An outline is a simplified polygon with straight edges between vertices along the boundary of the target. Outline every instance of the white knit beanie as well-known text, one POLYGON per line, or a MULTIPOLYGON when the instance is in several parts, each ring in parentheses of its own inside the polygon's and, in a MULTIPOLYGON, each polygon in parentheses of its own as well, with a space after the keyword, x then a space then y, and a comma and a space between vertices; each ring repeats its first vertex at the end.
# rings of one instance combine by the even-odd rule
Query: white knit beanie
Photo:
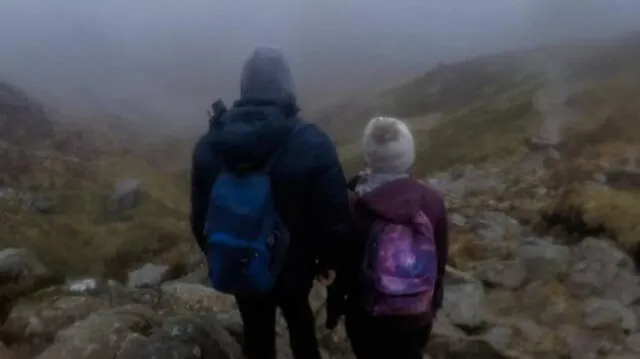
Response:
POLYGON ((388 174, 399 174, 406 173, 413 164, 415 156, 414 141, 410 130, 405 123, 395 118, 385 117, 374 117, 367 125, 365 129, 362 144, 363 153, 368 166, 373 173, 388 174))

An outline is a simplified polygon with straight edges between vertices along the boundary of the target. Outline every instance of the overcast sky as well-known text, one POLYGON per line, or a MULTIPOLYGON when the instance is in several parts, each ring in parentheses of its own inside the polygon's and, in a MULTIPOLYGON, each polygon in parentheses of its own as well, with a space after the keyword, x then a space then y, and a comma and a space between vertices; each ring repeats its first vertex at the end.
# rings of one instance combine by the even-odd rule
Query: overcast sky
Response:
POLYGON ((266 2, 251 0, 0 0, 0 79, 9 79, 39 94, 53 96, 71 106, 86 105, 133 112, 141 111, 179 121, 202 116, 209 101, 220 95, 231 101, 237 93, 239 72, 243 61, 255 45, 268 44, 280 46, 291 61, 303 103, 311 103, 359 90, 385 86, 425 71, 437 61, 449 61, 479 54, 583 37, 605 36, 640 27, 640 0, 402 0, 388 1, 366 0, 273 0, 266 2))

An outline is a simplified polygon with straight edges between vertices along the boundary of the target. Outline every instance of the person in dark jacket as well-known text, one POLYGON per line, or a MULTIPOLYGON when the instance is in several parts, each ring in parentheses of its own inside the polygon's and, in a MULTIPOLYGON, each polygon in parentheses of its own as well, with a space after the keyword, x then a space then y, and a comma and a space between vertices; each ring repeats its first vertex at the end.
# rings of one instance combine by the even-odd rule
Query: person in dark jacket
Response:
POLYGON ((236 167, 249 165, 262 166, 277 153, 270 172, 275 206, 291 234, 291 241, 283 269, 273 289, 267 295, 253 296, 235 296, 244 324, 244 347, 247 359, 275 359, 276 307, 280 308, 288 325, 293 356, 298 359, 320 359, 313 314, 308 299, 315 276, 330 278, 341 259, 335 254, 344 253, 349 230, 349 213, 346 181, 334 145, 328 136, 317 127, 300 119, 291 73, 287 63, 278 48, 257 48, 244 65, 241 83, 241 96, 198 142, 193 154, 191 201, 191 224, 193 233, 201 249, 206 252, 205 238, 203 234, 211 189, 223 165, 232 170, 236 167), (247 127, 226 125, 238 121, 251 124, 247 127))
POLYGON ((351 206, 353 221, 353 239, 349 259, 344 263, 349 263, 338 272, 336 280, 329 288, 327 328, 331 329, 337 325, 339 317, 345 314, 347 332, 354 353, 358 359, 384 358, 405 359, 418 359, 423 357, 423 351, 428 340, 436 313, 442 304, 443 282, 448 251, 448 229, 446 212, 443 199, 436 191, 410 176, 409 171, 413 163, 415 154, 413 137, 407 125, 395 118, 377 117, 367 125, 362 143, 367 169, 349 181, 351 206), (425 214, 432 224, 435 237, 438 267, 431 309, 420 315, 375 317, 368 314, 365 309, 364 285, 362 281, 362 266, 366 244, 373 219, 379 217, 401 223, 419 211, 425 214))

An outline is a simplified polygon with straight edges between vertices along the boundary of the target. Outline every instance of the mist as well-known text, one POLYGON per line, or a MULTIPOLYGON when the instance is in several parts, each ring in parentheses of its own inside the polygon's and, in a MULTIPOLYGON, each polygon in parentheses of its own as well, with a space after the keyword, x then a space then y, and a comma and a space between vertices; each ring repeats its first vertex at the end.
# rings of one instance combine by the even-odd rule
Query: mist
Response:
POLYGON ((541 44, 586 38, 605 37, 640 27, 640 3, 633 0, 399 0, 395 2, 368 0, 317 1, 307 0, 276 0, 266 3, 244 0, 192 0, 179 2, 170 0, 113 0, 100 2, 81 0, 1 0, 0 5, 0 79, 14 82, 40 97, 64 107, 96 112, 113 112, 175 125, 205 124, 205 111, 213 100, 222 96, 228 103, 237 97, 241 64, 256 45, 274 45, 282 48, 291 64, 298 87, 300 102, 306 106, 315 106, 355 93, 389 86, 424 72, 437 63, 453 61, 491 52, 537 46, 541 44))

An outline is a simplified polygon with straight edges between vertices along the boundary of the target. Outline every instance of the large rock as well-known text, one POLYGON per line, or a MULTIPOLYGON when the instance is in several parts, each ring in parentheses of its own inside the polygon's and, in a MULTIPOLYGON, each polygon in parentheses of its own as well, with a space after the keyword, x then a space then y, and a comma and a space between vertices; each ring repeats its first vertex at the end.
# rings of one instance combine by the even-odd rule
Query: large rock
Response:
POLYGON ((225 328, 230 335, 235 338, 238 343, 242 346, 243 344, 243 324, 241 316, 238 310, 229 310, 227 311, 223 311, 216 313, 216 319, 221 326, 225 328))
POLYGON ((601 343, 590 333, 577 327, 571 326, 561 326, 559 333, 560 337, 564 339, 570 359, 597 359, 601 343))
POLYGON ((18 145, 24 145, 33 141, 40 141, 51 137, 54 133, 53 123, 46 114, 42 105, 21 89, 5 82, 0 82, 0 139, 18 145))
POLYGON ((572 252, 572 263, 567 281, 567 285, 571 293, 580 297, 603 296, 607 298, 619 301, 624 305, 631 304, 640 298, 640 286, 639 279, 635 272, 635 267, 632 259, 612 242, 604 239, 587 238, 574 248, 572 252))
POLYGON ((474 330, 482 327, 486 324, 485 299, 485 295, 483 287, 480 283, 465 283, 467 284, 446 285, 444 289, 444 296, 442 312, 453 324, 466 330, 474 330))
POLYGON ((0 251, 0 324, 5 313, 9 310, 8 306, 18 297, 37 290, 51 283, 54 279, 52 274, 40 261, 35 254, 26 249, 12 248, 8 248, 0 251))
POLYGON ((445 318, 440 316, 436 319, 430 339, 427 345, 426 351, 431 358, 436 359, 465 359, 469 358, 488 359, 507 359, 509 356, 493 345, 485 338, 481 336, 468 336, 463 332, 457 328, 445 318))
POLYGON ((111 309, 103 310, 95 313, 83 320, 79 321, 58 333, 53 344, 37 357, 37 359, 112 359, 116 357, 126 339, 133 333, 144 333, 150 330, 153 326, 158 325, 157 316, 148 308, 137 305, 131 305, 111 309))
POLYGON ((57 203, 52 199, 45 196, 37 193, 33 193, 26 196, 25 201, 26 201, 25 206, 28 210, 38 213, 43 214, 51 214, 57 212, 57 203))
POLYGON ((210 286, 211 284, 207 267, 201 267, 188 274, 181 277, 175 280, 177 282, 192 284, 196 284, 204 286, 210 286))
POLYGON ((640 168, 618 168, 616 169, 610 169, 604 173, 605 183, 610 186, 616 188, 627 189, 640 188, 640 168))
POLYGON ((501 212, 494 212, 490 211, 482 213, 475 218, 472 227, 478 233, 487 252, 493 257, 502 257, 508 255, 511 251, 511 243, 516 242, 522 237, 522 228, 518 221, 501 212))
POLYGON ((628 336, 625 341, 627 348, 638 355, 640 355, 640 333, 635 333, 628 336))
POLYGON ((579 327, 571 325, 562 325, 558 330, 558 334, 565 342, 568 350, 569 358, 574 359, 587 359, 614 358, 618 355, 624 355, 625 349, 622 345, 615 342, 603 335, 588 331, 579 327))
POLYGON ((514 338, 514 331, 512 328, 505 326, 498 326, 488 330, 485 334, 482 335, 482 338, 489 343, 495 348, 503 352, 507 350, 510 346, 514 338))
POLYGON ((609 355, 604 359, 636 359, 638 358, 638 354, 630 353, 623 353, 619 354, 613 354, 609 355))
POLYGON ((456 268, 448 265, 445 268, 445 272, 444 281, 445 285, 452 285, 473 283, 474 284, 481 284, 481 282, 472 275, 456 268))
POLYGON ((171 267, 166 265, 156 265, 149 263, 136 270, 129 273, 128 278, 128 286, 134 288, 152 287, 160 285, 161 283, 171 279, 174 274, 171 267))
POLYGON ((33 297, 26 297, 14 305, 1 329, 3 337, 18 341, 51 341, 59 331, 97 311, 109 307, 108 301, 103 298, 79 295, 59 295, 51 292, 47 297, 43 294, 33 297))
POLYGON ((17 359, 13 352, 6 346, 0 340, 0 358, 7 359, 17 359))
POLYGON ((528 238, 526 242, 519 246, 515 252, 515 256, 524 266, 526 270, 528 278, 535 281, 548 281, 564 274, 568 269, 570 261, 570 251, 567 247, 551 243, 549 239, 528 238))
POLYGON ((638 330, 638 320, 633 310, 629 309, 617 301, 605 299, 594 298, 587 300, 584 304, 583 309, 585 324, 592 329, 598 329, 611 328, 621 330, 627 332, 634 332, 638 330))
POLYGON ((573 321, 574 312, 579 311, 579 308, 575 308, 576 304, 568 295, 560 283, 556 281, 548 282, 538 281, 528 285, 522 290, 514 294, 517 298, 517 302, 513 309, 520 313, 527 313, 530 317, 543 324, 552 326, 558 323, 573 321))
POLYGON ((192 284, 176 282, 167 282, 161 286, 161 306, 168 309, 171 313, 181 313, 186 314, 201 313, 205 314, 219 311, 235 309, 235 302, 233 297, 218 292, 211 288, 196 284, 192 284))
POLYGON ((158 359, 201 359, 205 358, 226 359, 242 359, 242 352, 239 344, 218 321, 216 315, 202 315, 171 318, 164 322, 163 326, 146 339, 138 337, 130 340, 135 340, 134 344, 129 342, 129 347, 118 355, 115 359, 135 359, 139 358, 158 359))
POLYGON ((516 323, 515 326, 522 335, 529 341, 534 343, 539 341, 543 337, 544 333, 543 329, 536 323, 530 319, 526 319, 516 323))
POLYGON ((107 202, 107 214, 110 216, 117 216, 128 210, 135 208, 140 203, 141 195, 141 180, 129 179, 127 180, 123 180, 117 183, 112 193, 107 202))
POLYGON ((137 304, 157 310, 161 308, 161 299, 162 295, 159 287, 149 288, 130 288, 125 286, 114 280, 108 280, 87 278, 72 280, 65 284, 61 289, 64 293, 76 295, 83 295, 97 297, 101 298, 109 302, 111 306, 116 307, 131 304, 137 304))
POLYGON ((503 287, 511 289, 517 289, 523 284, 526 278, 526 270, 523 264, 519 260, 499 261, 488 260, 476 266, 476 276, 488 285, 493 286, 503 287))

